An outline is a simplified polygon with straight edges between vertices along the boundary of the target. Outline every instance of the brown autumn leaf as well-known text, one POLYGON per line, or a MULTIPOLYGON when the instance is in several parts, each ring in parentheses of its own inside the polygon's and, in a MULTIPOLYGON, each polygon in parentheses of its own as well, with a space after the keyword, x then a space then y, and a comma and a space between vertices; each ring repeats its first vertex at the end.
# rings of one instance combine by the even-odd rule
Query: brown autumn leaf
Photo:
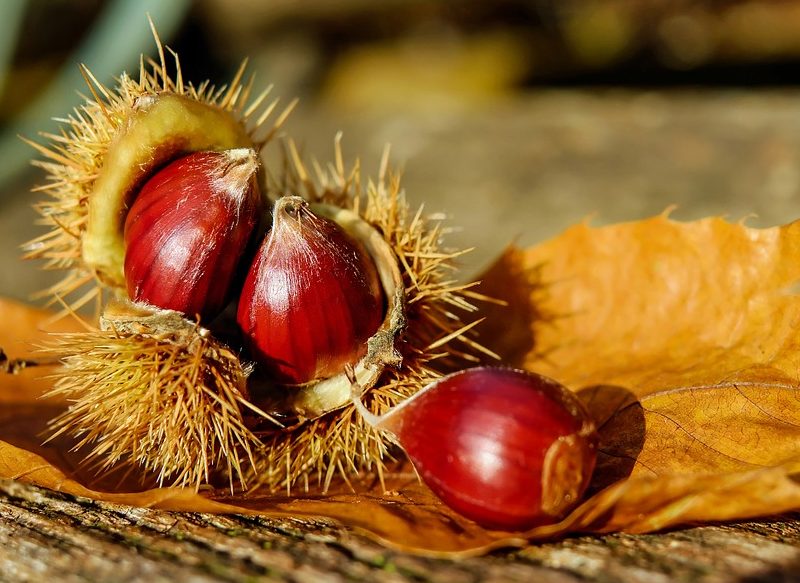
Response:
POLYGON ((641 506, 641 518, 615 511, 603 528, 645 531, 693 521, 727 520, 800 509, 800 488, 793 479, 800 460, 800 343, 800 299, 792 291, 800 277, 800 223, 760 230, 714 218, 690 223, 674 222, 665 215, 642 221, 599 228, 578 224, 553 240, 527 250, 511 249, 485 274, 483 291, 509 301, 509 309, 493 308, 481 334, 510 364, 547 374, 579 392, 597 420, 602 440, 593 490, 627 477, 628 499, 640 485, 651 483, 657 505, 665 504, 676 485, 691 489, 657 512, 641 506), (742 495, 728 498, 714 494, 742 483, 742 495), (783 486, 772 490, 776 478, 783 486))
MULTIPOLYGON (((123 473, 97 481, 89 468, 82 468, 65 439, 41 446, 45 424, 62 405, 37 399, 46 383, 37 368, 0 378, 0 475, 95 499, 175 510, 258 513, 273 516, 318 516, 331 518, 402 549, 433 555, 471 555, 502 546, 515 546, 572 532, 650 531, 681 524, 747 518, 800 509, 800 342, 795 331, 800 323, 800 301, 791 290, 800 277, 800 223, 761 231, 715 219, 681 224, 664 217, 601 228, 577 225, 553 240, 528 250, 510 249, 487 273, 482 291, 507 299, 509 308, 489 307, 481 338, 512 364, 543 372, 580 392, 601 430, 601 454, 589 498, 561 523, 515 534, 487 531, 449 511, 404 468, 389 476, 385 493, 373 482, 356 485, 357 493, 345 489, 294 496, 232 496, 219 492, 194 493, 178 489, 153 489, 123 473)), ((0 344, 15 357, 25 353, 20 338, 31 342, 43 338, 38 330, 44 314, 10 302, 0 302, 3 323, 0 344)))

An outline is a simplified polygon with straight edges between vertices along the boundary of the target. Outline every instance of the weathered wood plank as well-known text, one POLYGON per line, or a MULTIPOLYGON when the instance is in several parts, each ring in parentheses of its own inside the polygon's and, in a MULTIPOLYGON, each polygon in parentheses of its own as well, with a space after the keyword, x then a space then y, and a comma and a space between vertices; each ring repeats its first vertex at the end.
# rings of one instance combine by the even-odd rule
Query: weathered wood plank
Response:
POLYGON ((656 535, 611 535, 603 537, 579 537, 517 551, 458 561, 416 557, 388 550, 359 535, 323 521, 261 519, 257 517, 185 514, 127 507, 75 498, 6 480, 0 483, 0 580, 7 581, 195 581, 250 581, 262 578, 284 581, 339 581, 356 580, 456 582, 527 581, 569 583, 587 580, 602 582, 637 582, 763 580, 800 581, 800 523, 791 517, 764 522, 697 528, 656 535))

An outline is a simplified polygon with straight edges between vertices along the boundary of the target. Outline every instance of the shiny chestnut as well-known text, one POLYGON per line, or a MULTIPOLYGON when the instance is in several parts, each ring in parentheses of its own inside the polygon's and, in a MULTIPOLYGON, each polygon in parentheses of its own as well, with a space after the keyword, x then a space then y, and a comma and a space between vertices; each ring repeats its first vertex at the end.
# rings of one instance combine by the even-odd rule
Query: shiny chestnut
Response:
POLYGON ((353 364, 367 352, 367 340, 377 331, 383 320, 385 308, 381 283, 375 264, 362 245, 333 220, 316 215, 301 197, 287 196, 278 200, 274 206, 272 227, 259 250, 246 278, 239 301, 237 320, 250 353, 268 377, 282 384, 299 385, 341 374, 346 364, 353 364))
POLYGON ((124 228, 125 251, 124 270, 129 297, 161 308, 178 311, 190 317, 212 318, 223 309, 230 299, 231 286, 235 273, 263 211, 263 205, 256 179, 258 160, 256 152, 249 149, 236 149, 220 152, 195 152, 175 160, 158 171, 143 184, 127 215, 124 228))
POLYGON ((593 422, 575 395, 557 382, 534 373, 504 368, 479 367, 452 374, 436 381, 382 417, 371 415, 357 398, 353 401, 371 424, 392 434, 408 455, 420 477, 440 499, 457 512, 487 528, 515 531, 557 521, 579 501, 589 482, 596 460, 597 437, 593 422))

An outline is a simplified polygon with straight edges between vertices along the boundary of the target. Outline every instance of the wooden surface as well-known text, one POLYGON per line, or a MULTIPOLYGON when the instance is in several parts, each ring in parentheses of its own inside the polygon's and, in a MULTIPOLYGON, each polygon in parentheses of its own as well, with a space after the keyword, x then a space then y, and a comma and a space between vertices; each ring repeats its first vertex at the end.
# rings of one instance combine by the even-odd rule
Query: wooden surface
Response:
POLYGON ((176 582, 247 581, 268 580, 302 582, 368 581, 465 583, 510 581, 551 583, 604 582, 659 582, 800 581, 800 517, 784 517, 770 521, 722 526, 709 526, 653 535, 610 535, 602 537, 577 537, 522 550, 457 561, 421 558, 388 550, 358 534, 342 530, 329 523, 247 517, 173 513, 120 506, 60 495, 14 482, 0 481, 0 581, 112 582, 117 581, 176 582))
MULTIPOLYGON (((735 219, 757 211, 756 224, 774 224, 800 217, 800 95, 780 92, 754 94, 737 92, 660 94, 551 92, 460 112, 337 112, 301 110, 288 128, 310 152, 322 158, 331 151, 333 131, 344 127, 346 154, 363 154, 365 170, 375 169, 383 142, 392 140, 396 159, 404 162, 409 197, 432 211, 447 210, 462 228, 450 239, 458 245, 479 247, 467 267, 476 271, 518 233, 523 244, 533 244, 594 213, 596 223, 643 218, 679 202, 678 217, 688 218, 724 213, 735 219)), ((545 582, 800 581, 800 515, 737 525, 709 526, 660 534, 581 537, 463 561, 425 559, 390 551, 356 533, 341 530, 330 523, 159 512, 76 499, 11 482, 0 482, 0 581, 200 581, 412 581, 461 582, 540 581, 545 582)), ((22 298, 47 283, 33 266, 17 262, 19 243, 35 233, 29 197, 5 201, 0 218, 0 264, 14 267, 0 271, 0 293, 22 298)))

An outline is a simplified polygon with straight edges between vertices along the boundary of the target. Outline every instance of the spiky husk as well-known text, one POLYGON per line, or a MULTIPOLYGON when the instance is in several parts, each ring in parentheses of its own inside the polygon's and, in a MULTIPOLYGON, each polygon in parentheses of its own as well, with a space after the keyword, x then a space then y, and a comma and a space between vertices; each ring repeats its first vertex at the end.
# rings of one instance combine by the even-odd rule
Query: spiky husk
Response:
MULTIPOLYGON (((408 326, 399 349, 404 359, 400 368, 386 370, 377 385, 364 396, 364 403, 373 413, 382 414, 448 371, 478 361, 478 352, 496 357, 469 335, 480 320, 461 321, 477 310, 472 302, 489 299, 471 290, 475 284, 459 283, 455 275, 455 260, 466 251, 447 251, 441 246, 445 229, 440 218, 424 216, 422 209, 412 212, 402 190, 399 176, 390 171, 386 150, 376 181, 362 182, 358 160, 349 169, 345 167, 339 139, 335 143, 335 162, 326 168, 315 163, 311 173, 291 141, 287 143, 284 171, 270 191, 297 194, 312 202, 322 202, 352 209, 378 230, 393 249, 399 260, 406 291, 408 326)), ((398 453, 388 435, 372 428, 351 405, 289 430, 263 432, 260 436, 267 446, 258 453, 255 480, 268 489, 290 492, 295 488, 328 490, 335 479, 350 481, 350 477, 370 472, 382 479, 388 464, 398 453)))
POLYGON ((88 447, 87 462, 96 464, 99 470, 108 471, 120 462, 132 462, 155 474, 158 483, 197 488, 212 481, 212 472, 219 469, 228 476, 230 488, 246 487, 245 476, 261 443, 245 424, 243 410, 252 407, 246 397, 246 373, 236 355, 197 325, 188 325, 170 333, 144 334, 99 330, 57 335, 47 351, 60 357, 63 364, 54 375, 55 387, 45 396, 66 400, 69 408, 50 423, 51 439, 66 432, 77 440, 76 449, 88 447))
POLYGON ((51 298, 49 304, 59 303, 67 306, 63 313, 77 310, 95 300, 98 314, 103 301, 101 292, 105 286, 83 262, 81 250, 82 237, 87 225, 88 201, 112 140, 124 126, 142 97, 166 94, 176 94, 219 109, 235 118, 251 137, 255 148, 260 149, 273 137, 288 116, 294 104, 290 104, 272 123, 267 123, 279 101, 268 101, 269 88, 252 98, 254 76, 245 81, 245 60, 229 84, 218 88, 206 81, 198 85, 184 82, 178 56, 170 50, 174 60, 174 78, 168 69, 164 47, 153 27, 154 35, 159 55, 159 62, 141 57, 138 79, 122 73, 115 89, 107 88, 95 78, 85 65, 81 69, 91 95, 66 118, 58 119, 62 126, 59 133, 41 133, 45 145, 27 140, 45 159, 33 162, 47 173, 47 182, 33 190, 47 195, 47 199, 34 206, 40 217, 38 223, 48 228, 48 232, 30 241, 23 247, 26 258, 43 260, 43 269, 65 271, 64 277, 40 295, 51 298))
MULTIPOLYGON (((107 469, 126 459, 156 473, 160 482, 197 488, 210 480, 213 469, 222 468, 232 484, 280 489, 330 487, 332 480, 370 471, 381 477, 395 450, 386 436, 370 428, 351 406, 289 429, 278 429, 270 419, 259 427, 258 441, 241 414, 245 405, 244 372, 236 355, 210 337, 182 330, 171 335, 96 331, 58 337, 53 348, 64 364, 51 395, 74 401, 67 411, 53 422, 53 432, 78 435, 78 446, 91 446, 88 459, 107 469)), ((462 252, 442 250, 441 241, 445 231, 440 221, 410 210, 397 177, 388 169, 388 151, 376 180, 362 183, 358 162, 346 169, 337 139, 334 163, 324 168, 314 163, 312 174, 289 142, 285 167, 275 181, 275 192, 299 194, 311 202, 323 202, 354 210, 381 233, 399 258, 406 291, 408 328, 399 349, 404 359, 401 368, 385 370, 380 382, 365 395, 364 402, 374 413, 383 413, 457 365, 477 361, 477 352, 489 353, 469 336, 477 321, 462 322, 474 309, 472 302, 483 298, 456 279, 453 262, 462 252)), ((65 270, 68 275, 44 293, 62 304, 68 314, 95 299, 100 313, 103 285, 82 261, 81 240, 87 224, 87 204, 110 144, 141 97, 172 92, 218 108, 239 119, 259 147, 272 138, 291 110, 291 104, 268 128, 266 123, 277 102, 266 103, 267 90, 248 104, 253 80, 243 84, 244 64, 228 87, 184 84, 176 54, 174 79, 168 73, 164 50, 156 34, 160 62, 142 60, 138 80, 122 74, 115 90, 106 89, 84 66, 83 71, 92 96, 64 120, 60 134, 44 134, 47 145, 32 144, 46 159, 36 163, 48 173, 48 182, 37 189, 50 197, 36 207, 49 232, 27 244, 27 257, 44 260, 44 268, 65 270)))

